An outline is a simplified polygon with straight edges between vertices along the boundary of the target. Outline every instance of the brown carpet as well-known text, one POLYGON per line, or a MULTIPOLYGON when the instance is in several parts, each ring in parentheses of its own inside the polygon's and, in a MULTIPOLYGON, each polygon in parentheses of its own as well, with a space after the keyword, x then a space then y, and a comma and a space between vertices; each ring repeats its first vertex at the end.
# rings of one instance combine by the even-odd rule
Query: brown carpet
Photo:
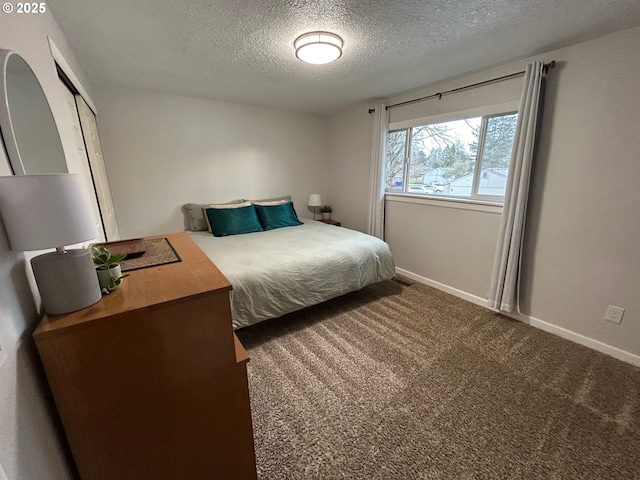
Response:
POLYGON ((236 332, 251 356, 249 374, 258 474, 261 479, 640 479, 640 369, 423 285, 388 281, 309 309, 236 332))

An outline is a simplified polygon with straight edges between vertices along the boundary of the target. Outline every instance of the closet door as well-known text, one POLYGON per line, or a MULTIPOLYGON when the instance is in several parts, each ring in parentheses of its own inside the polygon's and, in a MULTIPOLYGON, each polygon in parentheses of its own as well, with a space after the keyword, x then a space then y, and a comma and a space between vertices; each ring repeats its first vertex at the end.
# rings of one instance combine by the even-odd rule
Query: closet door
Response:
POLYGON ((75 147, 71 155, 67 154, 68 171, 79 175, 82 181, 83 191, 87 202, 93 215, 97 230, 100 234, 98 240, 105 241, 105 231, 101 217, 100 209, 94 186, 94 182, 92 176, 79 117, 74 94, 64 86, 64 90, 65 95, 65 99, 68 109, 68 115, 71 120, 75 147))
POLYGON ((94 113, 87 104, 81 95, 75 94, 75 100, 84 138, 90 168, 97 197, 105 233, 107 241, 111 241, 120 239, 113 201, 97 128, 96 117, 94 113))

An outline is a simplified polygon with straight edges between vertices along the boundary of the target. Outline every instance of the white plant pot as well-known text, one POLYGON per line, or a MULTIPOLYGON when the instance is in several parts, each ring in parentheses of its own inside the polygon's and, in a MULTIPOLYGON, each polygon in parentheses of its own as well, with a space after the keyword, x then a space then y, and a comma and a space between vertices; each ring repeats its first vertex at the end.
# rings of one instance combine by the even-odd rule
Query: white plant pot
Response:
POLYGON ((322 217, 322 220, 330 220, 331 218, 331 212, 323 212, 321 213, 322 217))
POLYGON ((103 270, 97 269, 96 271, 99 281, 100 289, 108 289, 112 278, 118 278, 122 277, 121 268, 119 264, 112 267, 108 270, 103 270))

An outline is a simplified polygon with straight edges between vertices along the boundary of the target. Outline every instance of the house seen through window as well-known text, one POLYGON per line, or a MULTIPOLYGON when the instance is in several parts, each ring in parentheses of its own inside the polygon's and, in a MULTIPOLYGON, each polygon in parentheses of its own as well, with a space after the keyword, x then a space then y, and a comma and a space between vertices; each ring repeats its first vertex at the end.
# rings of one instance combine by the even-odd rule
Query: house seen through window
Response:
POLYGON ((394 192, 466 198, 481 200, 502 201, 505 191, 518 113, 511 112, 497 115, 483 116, 413 127, 388 132, 385 171, 386 190, 390 193, 394 192))

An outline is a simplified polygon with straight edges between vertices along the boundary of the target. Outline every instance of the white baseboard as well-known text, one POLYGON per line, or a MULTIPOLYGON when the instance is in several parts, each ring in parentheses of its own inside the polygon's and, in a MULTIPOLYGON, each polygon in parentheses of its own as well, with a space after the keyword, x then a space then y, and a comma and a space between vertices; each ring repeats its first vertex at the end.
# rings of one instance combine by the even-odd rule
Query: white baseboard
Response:
MULTIPOLYGON (((636 366, 640 366, 640 355, 635 354, 609 345, 602 342, 555 325, 545 321, 528 315, 514 313, 505 315, 537 328, 595 350, 636 366)), ((463 291, 405 270, 400 268, 396 268, 396 273, 403 276, 453 295, 460 298, 483 307, 489 309, 486 299, 463 291)))
POLYGON ((537 318, 528 315, 520 314, 508 314, 513 318, 524 322, 532 326, 598 351, 623 361, 640 367, 640 356, 630 352, 614 347, 602 342, 555 325, 537 318))
POLYGON ((396 267, 396 273, 405 277, 409 278, 418 282, 435 288, 463 299, 475 304, 485 307, 487 307, 487 300, 477 296, 436 281, 424 277, 403 269, 396 267))

